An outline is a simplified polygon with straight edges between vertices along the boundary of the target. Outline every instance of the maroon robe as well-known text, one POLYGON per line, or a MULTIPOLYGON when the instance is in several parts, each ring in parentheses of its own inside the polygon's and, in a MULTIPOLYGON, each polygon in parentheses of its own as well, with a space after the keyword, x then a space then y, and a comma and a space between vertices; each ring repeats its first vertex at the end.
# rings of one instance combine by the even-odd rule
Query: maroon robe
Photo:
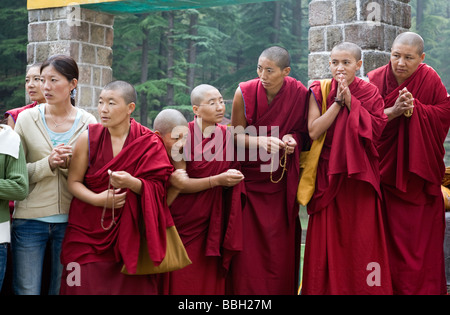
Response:
MULTIPOLYGON (((164 259, 166 244, 166 228, 174 225, 166 201, 166 184, 173 169, 167 156, 162 140, 155 134, 132 119, 129 134, 120 153, 113 158, 111 138, 108 129, 99 124, 89 125, 89 167, 85 176, 85 186, 94 192, 99 193, 107 189, 109 180, 108 170, 115 171, 125 171, 142 181, 142 192, 140 196, 128 190, 125 206, 120 209, 115 209, 115 225, 109 230, 104 230, 101 225, 103 207, 97 207, 86 203, 74 197, 71 204, 68 225, 62 247, 61 260, 64 266, 74 261, 81 266, 81 286, 69 286, 66 282, 66 267, 63 276, 61 286, 61 293, 66 294, 157 294, 156 276, 123 275, 120 271, 124 263, 129 273, 135 273, 140 243, 139 220, 144 220, 150 257, 157 265, 164 259)), ((112 209, 107 209, 103 225, 108 227, 112 219, 112 209)))
MULTIPOLYGON (((226 188, 219 186, 196 193, 179 195, 172 204, 170 208, 173 219, 189 256, 192 261, 192 265, 170 273, 168 293, 174 295, 218 295, 225 294, 226 271, 234 254, 242 249, 242 210, 245 200, 243 192, 244 185, 242 181, 234 187, 226 188)), ((238 166, 234 161, 234 147, 232 135, 225 125, 216 125, 214 133, 209 138, 205 138, 195 120, 189 123, 189 133, 187 143, 184 149, 187 161, 186 170, 190 178, 202 178, 216 175, 238 166)))
POLYGON ((4 117, 7 118, 8 116, 8 115, 12 117, 14 122, 15 123, 16 123, 18 116, 21 112, 27 109, 35 107, 39 103, 36 101, 32 103, 22 107, 16 108, 6 111, 4 117))
POLYGON ((402 116, 394 119, 388 123, 384 131, 378 148, 380 155, 381 188, 383 192, 386 229, 393 285, 395 294, 446 294, 446 285, 444 268, 443 245, 445 225, 443 200, 440 187, 445 170, 443 159, 445 152, 443 145, 450 125, 450 98, 437 73, 430 67, 422 63, 414 73, 399 87, 390 63, 373 71, 368 74, 370 81, 377 86, 384 100, 386 108, 392 107, 399 95, 399 91, 406 87, 414 98, 414 111, 410 118, 402 116))
MULTIPOLYGON (((297 144, 294 153, 287 156, 286 172, 282 180, 277 183, 272 183, 270 179, 270 172, 262 172, 260 167, 264 164, 270 168, 271 161, 264 162, 260 155, 253 162, 249 156, 242 164, 242 171, 245 177, 245 185, 247 201, 243 214, 244 236, 243 251, 236 255, 231 267, 230 294, 297 294, 298 284, 301 229, 298 216, 299 208, 296 198, 299 176, 299 156, 307 130, 307 90, 301 82, 291 77, 286 77, 282 87, 270 104, 268 104, 266 92, 259 79, 250 80, 239 84, 244 99, 246 120, 248 125, 247 129, 254 128, 256 132, 255 136, 276 136, 280 138, 287 134, 293 134, 297 144), (273 127, 279 127, 278 131, 273 127)), ((276 182, 282 174, 282 168, 278 166, 272 177, 276 182)))
MULTIPOLYGON (((381 209, 381 194, 379 186, 379 167, 378 156, 375 145, 387 121, 387 116, 383 113, 384 103, 375 86, 356 77, 349 87, 351 94, 351 112, 346 107, 342 108, 332 125, 328 129, 319 161, 315 192, 307 208, 309 219, 305 251, 302 290, 302 294, 392 294, 392 290, 381 209), (372 263, 377 263, 374 271, 372 263)), ((310 88, 320 109, 322 105, 322 95, 319 81, 315 81, 310 88)), ((333 104, 337 89, 337 83, 333 78, 332 87, 327 99, 328 108, 333 104)))

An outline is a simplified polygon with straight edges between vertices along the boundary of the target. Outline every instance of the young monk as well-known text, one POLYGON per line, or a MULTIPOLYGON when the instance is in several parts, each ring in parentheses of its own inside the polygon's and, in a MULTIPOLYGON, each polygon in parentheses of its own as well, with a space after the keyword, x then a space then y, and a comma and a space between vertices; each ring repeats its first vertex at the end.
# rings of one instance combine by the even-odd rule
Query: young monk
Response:
POLYGON ((170 209, 176 226, 189 256, 192 261, 192 265, 170 273, 169 278, 169 294, 198 295, 203 295, 207 294, 216 295, 225 293, 225 287, 226 271, 233 253, 242 249, 242 234, 241 215, 243 199, 242 192, 244 177, 240 171, 233 169, 233 156, 228 155, 230 150, 235 150, 231 133, 225 125, 217 125, 222 121, 225 110, 225 104, 219 91, 213 86, 202 84, 193 89, 191 93, 191 101, 195 117, 189 124, 189 132, 186 145, 183 149, 186 161, 186 171, 189 178, 184 188, 172 204, 170 209))
POLYGON ((450 97, 438 74, 430 67, 423 62, 425 57, 423 40, 418 34, 408 32, 400 34, 393 42, 390 63, 373 71, 368 74, 370 82, 377 86, 385 102, 385 112, 390 119, 383 133, 379 145, 381 181, 389 256, 395 294, 446 294, 446 285, 444 267, 443 246, 445 225, 443 200, 440 187, 445 170, 443 159, 445 152, 443 145, 449 129, 450 121, 450 97))
POLYGON ((161 262, 165 255, 165 242, 166 228, 174 225, 166 203, 166 183, 173 170, 160 137, 130 118, 131 114, 135 109, 136 93, 132 85, 123 81, 113 81, 104 87, 99 97, 98 112, 102 123, 90 125, 88 131, 82 134, 76 144, 68 179, 69 188, 75 197, 72 202, 68 226, 62 249, 61 260, 65 266, 74 262, 80 265, 80 285, 70 285, 66 274, 62 280, 61 294, 157 294, 157 283, 155 275, 126 275, 120 272, 124 263, 129 273, 135 274, 140 243, 139 221, 144 221, 150 257, 155 264, 161 262))
POLYGON ((244 248, 236 257, 231 268, 231 294, 297 294, 301 230, 298 217, 299 207, 296 198, 296 189, 299 179, 299 156, 307 130, 306 126, 307 90, 301 82, 289 76, 290 72, 290 54, 282 47, 273 46, 263 51, 258 60, 257 70, 258 78, 239 84, 234 97, 232 111, 232 125, 238 130, 239 126, 251 133, 237 135, 237 145, 244 143, 246 148, 258 148, 247 152, 257 151, 271 154, 270 161, 260 154, 255 158, 248 158, 242 165, 242 171, 244 175, 247 200, 246 207, 243 213, 244 235, 244 248), (283 163, 287 168, 278 166, 281 158, 283 163))
POLYGON ((184 187, 188 178, 186 171, 186 162, 183 157, 182 149, 186 142, 186 138, 188 133, 188 122, 181 112, 174 109, 164 109, 155 118, 153 125, 153 131, 162 138, 167 153, 172 164, 177 169, 171 174, 170 181, 171 185, 168 190, 167 202, 169 207, 184 187))
POLYGON ((375 86, 355 76, 362 64, 361 57, 361 49, 355 44, 345 42, 334 47, 331 53, 330 67, 333 77, 330 91, 327 98, 327 111, 321 116, 322 100, 320 81, 315 81, 310 88, 308 127, 311 138, 316 139, 326 131, 326 137, 319 161, 315 192, 307 207, 309 218, 304 261, 302 294, 392 294, 392 292, 383 223, 381 213, 381 195, 379 185, 378 155, 375 146, 387 121, 387 117, 383 112, 383 101, 375 86))

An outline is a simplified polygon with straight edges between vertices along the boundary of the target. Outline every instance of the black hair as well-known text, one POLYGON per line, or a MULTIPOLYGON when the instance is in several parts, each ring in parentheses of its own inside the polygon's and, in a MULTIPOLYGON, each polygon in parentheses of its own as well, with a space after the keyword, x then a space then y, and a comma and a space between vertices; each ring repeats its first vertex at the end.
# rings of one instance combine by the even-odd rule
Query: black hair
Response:
MULTIPOLYGON (((74 79, 78 80, 79 74, 79 70, 78 66, 76 62, 72 57, 65 55, 54 55, 49 57, 46 61, 43 62, 40 68, 40 72, 42 73, 43 69, 49 66, 53 66, 56 71, 63 75, 70 83, 74 79)), ((75 107, 75 99, 76 89, 71 90, 71 104, 75 107)))

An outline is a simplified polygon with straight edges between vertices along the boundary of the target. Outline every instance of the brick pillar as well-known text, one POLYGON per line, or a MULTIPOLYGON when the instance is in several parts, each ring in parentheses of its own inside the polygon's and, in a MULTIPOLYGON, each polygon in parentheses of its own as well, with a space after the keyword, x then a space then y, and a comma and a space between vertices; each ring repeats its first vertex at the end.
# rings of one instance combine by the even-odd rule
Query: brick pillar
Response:
POLYGON ((80 8, 61 7, 48 9, 30 10, 29 15, 27 61, 29 65, 43 61, 48 57, 55 54, 64 54, 72 56, 77 62, 80 70, 77 92, 76 105, 96 115, 98 98, 100 92, 103 86, 112 80, 112 60, 113 30, 114 16, 106 13, 80 8), (72 16, 75 12, 77 16, 72 16))
POLYGON ((352 42, 359 45, 363 51, 363 65, 358 76, 365 76, 371 70, 388 63, 392 42, 398 34, 409 29, 411 25, 411 8, 408 0, 313 0, 309 6, 309 21, 310 25, 309 36, 309 48, 308 73, 310 80, 330 78, 329 62, 330 52, 335 45, 345 41, 352 42))

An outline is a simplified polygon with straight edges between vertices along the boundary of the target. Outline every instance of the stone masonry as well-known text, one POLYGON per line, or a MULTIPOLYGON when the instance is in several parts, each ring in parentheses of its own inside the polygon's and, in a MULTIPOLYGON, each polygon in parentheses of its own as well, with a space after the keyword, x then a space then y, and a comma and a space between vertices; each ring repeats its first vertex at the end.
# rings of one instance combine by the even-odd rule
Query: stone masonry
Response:
POLYGON ((114 16, 106 13, 80 8, 61 7, 55 8, 29 11, 28 41, 27 52, 27 61, 29 65, 43 61, 48 57, 55 54, 64 54, 72 56, 77 62, 79 67, 79 76, 76 101, 76 105, 92 113, 97 116, 97 104, 99 94, 103 86, 112 80, 112 60, 113 30, 114 16))
POLYGON ((329 69, 329 59, 331 50, 335 45, 344 41, 352 42, 359 45, 363 51, 363 65, 358 76, 364 77, 370 71, 389 62, 389 53, 393 41, 398 34, 409 29, 411 25, 411 8, 408 0, 313 0, 309 6, 309 21, 310 25, 309 36, 309 47, 310 51, 308 63, 308 72, 310 80, 331 78, 331 73, 329 69))

